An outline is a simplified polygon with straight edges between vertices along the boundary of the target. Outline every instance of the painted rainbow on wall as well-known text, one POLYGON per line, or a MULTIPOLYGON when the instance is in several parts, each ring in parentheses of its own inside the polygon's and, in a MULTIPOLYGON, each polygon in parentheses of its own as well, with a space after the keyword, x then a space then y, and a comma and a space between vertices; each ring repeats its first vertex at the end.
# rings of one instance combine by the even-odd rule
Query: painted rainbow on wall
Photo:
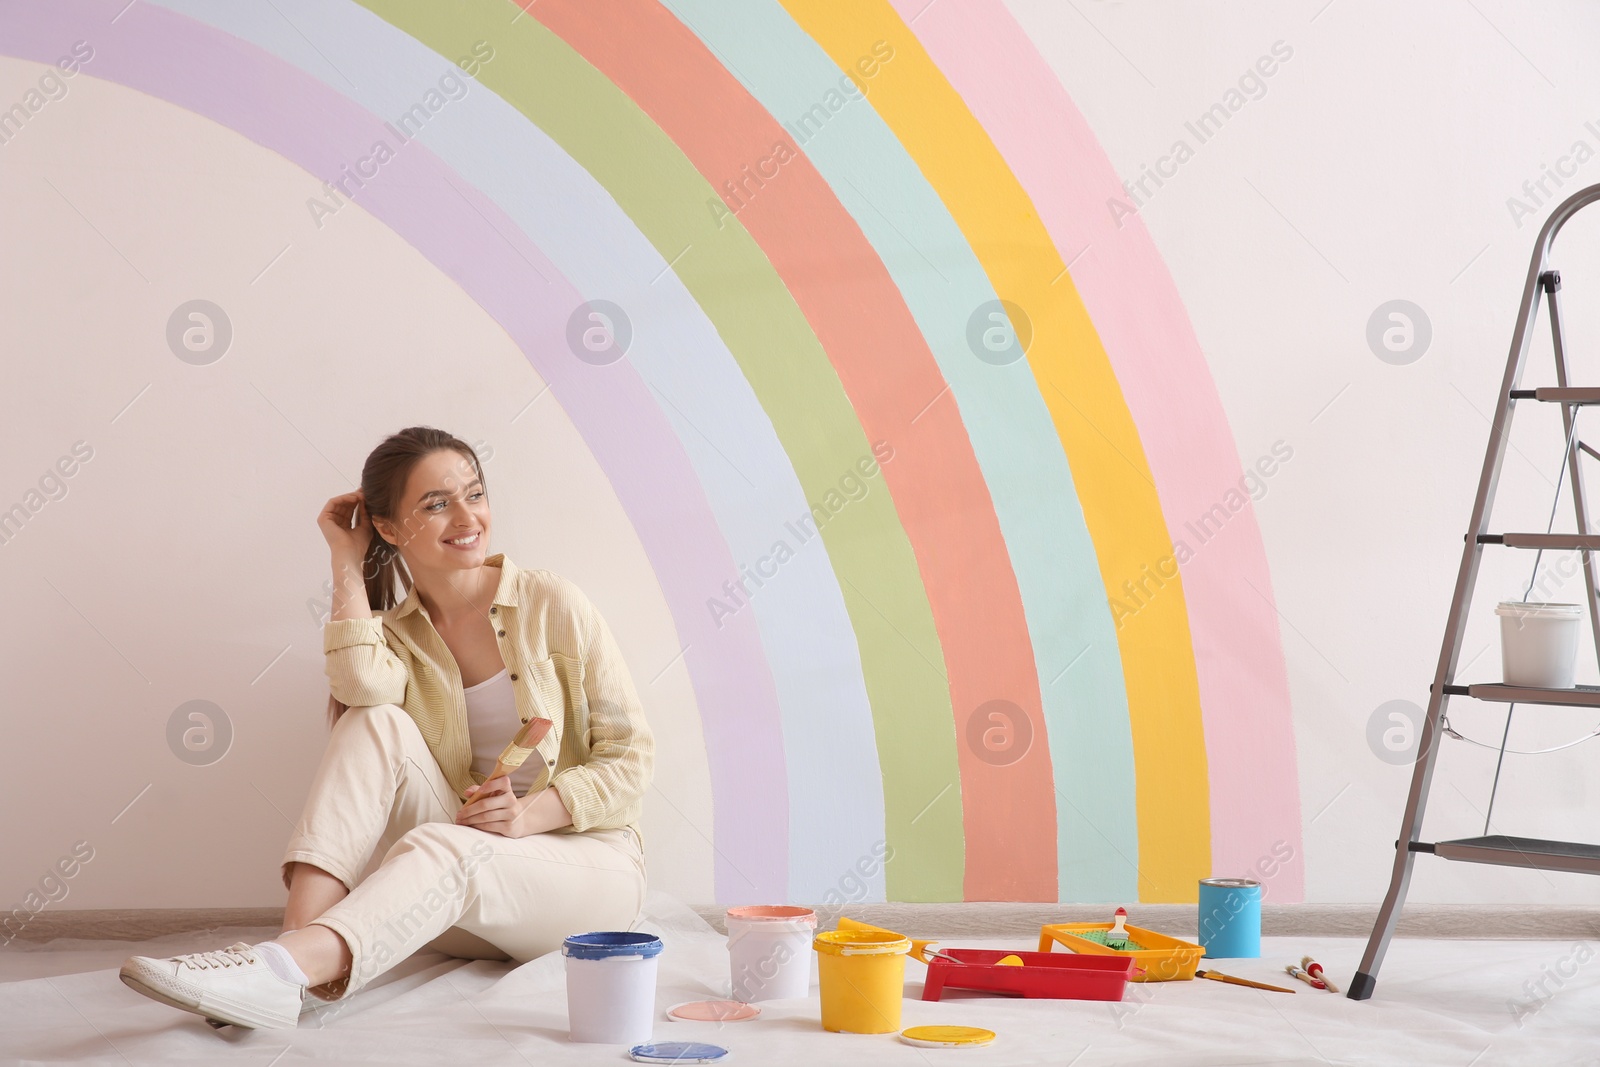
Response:
POLYGON ((642 539, 674 617, 704 726, 714 805, 719 902, 820 901, 861 856, 894 849, 876 892, 892 900, 1194 901, 1200 877, 1249 871, 1288 844, 1294 857, 1272 883, 1279 900, 1303 896, 1298 788, 1287 681, 1264 549, 1248 504, 1201 548, 1188 531, 1242 474, 1214 384, 1171 280, 1139 218, 1115 220, 1106 207, 1121 183, 1064 89, 1001 0, 722 0, 455 0, 282 0, 266 7, 249 0, 43 0, 7 5, 0 54, 49 64, 80 38, 97 50, 85 72, 195 112, 284 157, 325 183, 324 212, 354 202, 431 261, 508 332, 585 437, 642 539), (568 325, 594 299, 624 308, 635 340, 625 359, 601 365, 572 358, 568 325), (974 342, 1000 298, 1025 312, 1025 358, 980 358, 974 342), (740 442, 736 456, 706 445, 705 426, 740 442))

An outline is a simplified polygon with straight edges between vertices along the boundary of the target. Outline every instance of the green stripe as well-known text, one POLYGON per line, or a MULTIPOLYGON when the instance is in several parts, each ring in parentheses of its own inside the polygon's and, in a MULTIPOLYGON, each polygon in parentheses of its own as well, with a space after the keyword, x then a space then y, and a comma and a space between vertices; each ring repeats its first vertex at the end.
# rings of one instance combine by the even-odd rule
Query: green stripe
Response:
MULTIPOLYGON (((544 25, 504 0, 359 0, 363 5, 443 56, 467 55, 480 39, 511 59, 482 66, 477 79, 530 119, 597 179, 674 270, 725 341, 775 428, 810 502, 820 504, 872 449, 824 349, 764 253, 738 220, 723 213, 720 229, 709 206, 721 199, 667 135, 621 91, 544 25)), ((887 839, 894 858, 886 867, 888 899, 907 901, 963 900, 964 843, 954 719, 941 647, 912 547, 885 485, 877 484, 860 500, 852 500, 820 529, 858 640, 882 769, 887 839), (957 783, 936 804, 934 783, 957 783)), ((820 767, 814 780, 797 782, 790 803, 805 803, 807 789, 825 788, 826 770, 820 767)), ((774 530, 774 540, 798 541, 788 530, 774 530)))

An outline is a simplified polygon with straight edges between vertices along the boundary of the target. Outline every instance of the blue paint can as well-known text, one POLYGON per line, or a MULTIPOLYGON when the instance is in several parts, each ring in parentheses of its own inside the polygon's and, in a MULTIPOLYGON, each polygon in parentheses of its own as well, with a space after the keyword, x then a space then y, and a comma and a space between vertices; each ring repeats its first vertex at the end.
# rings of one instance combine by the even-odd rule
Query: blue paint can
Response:
POLYGON ((1260 920, 1261 884, 1252 879, 1213 878, 1199 881, 1199 941, 1207 958, 1260 958, 1260 920))

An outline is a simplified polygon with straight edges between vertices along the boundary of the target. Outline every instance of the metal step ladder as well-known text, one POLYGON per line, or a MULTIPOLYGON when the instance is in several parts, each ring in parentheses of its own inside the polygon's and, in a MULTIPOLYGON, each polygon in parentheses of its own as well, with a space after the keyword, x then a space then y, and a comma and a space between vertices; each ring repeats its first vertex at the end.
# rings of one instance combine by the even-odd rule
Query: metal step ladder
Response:
POLYGON ((1591 625, 1600 662, 1600 607, 1591 552, 1600 550, 1600 533, 1590 533, 1580 453, 1600 458, 1600 452, 1575 439, 1574 428, 1579 407, 1600 404, 1600 387, 1569 386, 1560 309, 1560 274, 1547 265, 1555 235, 1578 210, 1600 199, 1600 185, 1590 186, 1572 195, 1555 209, 1538 234, 1525 284, 1444 637, 1421 734, 1396 851, 1391 882, 1360 965, 1346 995, 1361 1001, 1371 997, 1379 970, 1398 921, 1416 857, 1423 853, 1450 860, 1559 871, 1600 874, 1600 845, 1489 834, 1487 817, 1483 836, 1428 843, 1420 839, 1427 798, 1439 753, 1438 740, 1450 697, 1507 703, 1506 736, 1516 703, 1600 708, 1600 686, 1581 686, 1561 690, 1520 687, 1494 683, 1456 684, 1455 675, 1469 607, 1484 546, 1542 550, 1581 550, 1591 625), (1566 474, 1576 511, 1576 534, 1489 532, 1488 525, 1516 401, 1556 405, 1561 412, 1566 443, 1566 474), (1554 388, 1519 389, 1518 385, 1529 351, 1541 292, 1548 302, 1557 384, 1554 388))

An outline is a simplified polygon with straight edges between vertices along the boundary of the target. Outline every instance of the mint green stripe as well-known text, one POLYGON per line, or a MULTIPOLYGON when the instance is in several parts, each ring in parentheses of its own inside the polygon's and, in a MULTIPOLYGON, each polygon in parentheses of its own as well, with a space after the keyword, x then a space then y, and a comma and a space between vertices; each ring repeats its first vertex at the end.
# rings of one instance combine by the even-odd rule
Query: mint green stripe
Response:
MULTIPOLYGON (((421 0, 361 0, 365 6, 445 56, 467 55, 475 41, 487 40, 510 60, 484 65, 478 79, 539 126, 599 181, 669 263, 721 334, 771 420, 810 501, 820 500, 873 451, 825 352, 760 247, 736 219, 724 217, 720 229, 708 207, 718 195, 670 140, 631 100, 540 22, 503 0, 460 0, 447 6, 421 0)), ((928 782, 960 783, 953 715, 939 639, 911 546, 887 491, 874 491, 851 503, 823 526, 821 532, 857 635, 883 775, 886 833, 895 858, 886 868, 888 898, 909 901, 961 900, 964 874, 962 807, 954 794, 929 807, 928 782)), ((804 803, 804 788, 825 788, 827 768, 819 768, 816 783, 797 782, 792 803, 804 803)))
POLYGON ((848 83, 826 52, 774 0, 663 0, 791 134, 858 224, 888 269, 948 381, 990 491, 1023 601, 1039 679, 1056 788, 1059 896, 1062 901, 1129 901, 1139 897, 1136 782, 1130 721, 1120 651, 1096 556, 1062 444, 1027 361, 997 367, 976 358, 967 341, 967 317, 997 296, 955 221, 886 123, 871 106, 872 78, 865 78, 866 99, 854 92, 820 124, 796 121, 848 83))

